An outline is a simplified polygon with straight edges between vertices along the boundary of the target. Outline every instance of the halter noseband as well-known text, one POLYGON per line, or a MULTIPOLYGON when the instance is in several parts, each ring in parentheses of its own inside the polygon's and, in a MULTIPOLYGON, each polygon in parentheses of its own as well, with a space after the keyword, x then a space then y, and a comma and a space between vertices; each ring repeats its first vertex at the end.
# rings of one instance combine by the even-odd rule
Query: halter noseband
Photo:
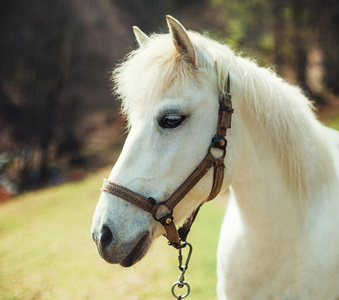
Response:
POLYGON ((215 198, 220 191, 223 182, 224 172, 224 159, 226 155, 226 151, 227 141, 225 137, 227 128, 231 128, 231 118, 233 111, 230 90, 230 79, 228 74, 227 81, 226 93, 221 93, 218 120, 217 131, 211 142, 207 154, 198 166, 178 189, 164 202, 158 203, 151 197, 147 198, 122 186, 117 183, 105 179, 101 190, 118 197, 130 203, 151 214, 156 221, 160 222, 163 226, 170 244, 179 249, 181 240, 185 242, 191 226, 202 204, 215 198), (173 220, 173 211, 175 207, 200 180, 213 165, 214 169, 213 183, 210 194, 204 202, 200 204, 198 208, 188 217, 182 226, 177 230, 173 220), (211 152, 211 148, 217 148, 223 150, 223 155, 217 159, 211 152))

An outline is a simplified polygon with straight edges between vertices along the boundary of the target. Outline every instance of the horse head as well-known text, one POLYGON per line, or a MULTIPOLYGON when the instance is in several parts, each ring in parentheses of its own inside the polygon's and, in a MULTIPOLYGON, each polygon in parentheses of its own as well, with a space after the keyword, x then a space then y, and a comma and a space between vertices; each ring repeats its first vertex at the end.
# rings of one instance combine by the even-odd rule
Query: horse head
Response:
MULTIPOLYGON (((137 27, 133 27, 135 35, 140 47, 131 53, 125 62, 118 67, 113 74, 117 93, 122 101, 123 110, 129 122, 129 133, 121 153, 108 179, 138 194, 155 199, 160 204, 170 197, 195 169, 206 155, 217 128, 220 92, 220 76, 216 69, 214 59, 194 42, 195 33, 187 32, 183 26, 174 18, 167 16, 170 34, 154 36, 150 38, 137 27)), ((93 218, 92 235, 101 256, 109 263, 117 263, 125 267, 135 264, 146 254, 153 240, 164 232, 163 227, 147 212, 109 193, 102 192, 93 218)), ((186 216, 209 196, 213 179, 213 171, 209 170, 205 176, 193 187, 173 211, 173 219, 177 221, 186 216)), ((227 188, 232 168, 231 161, 226 160, 226 174, 222 189, 227 188)), ((213 149, 213 154, 217 157, 220 153, 220 149, 213 149)))

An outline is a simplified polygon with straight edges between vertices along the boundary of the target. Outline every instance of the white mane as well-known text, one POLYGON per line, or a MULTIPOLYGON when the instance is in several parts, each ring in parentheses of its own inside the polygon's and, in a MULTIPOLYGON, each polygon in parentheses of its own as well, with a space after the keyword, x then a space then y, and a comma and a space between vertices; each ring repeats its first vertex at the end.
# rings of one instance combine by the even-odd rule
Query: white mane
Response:
MULTIPOLYGON (((195 46, 199 48, 210 57, 215 64, 218 77, 218 84, 220 91, 224 90, 228 71, 231 75, 231 92, 233 97, 236 114, 242 114, 243 118, 248 123, 248 127, 260 129, 278 156, 290 187, 294 191, 301 197, 305 198, 308 193, 308 188, 320 181, 325 182, 334 172, 330 156, 319 133, 321 126, 314 115, 312 103, 304 96, 299 88, 292 86, 280 78, 271 70, 259 67, 256 63, 249 59, 238 56, 228 47, 199 34, 189 31, 189 36, 195 46), (315 161, 313 157, 320 158, 315 161)), ((188 78, 194 78, 202 84, 208 77, 205 70, 192 68, 185 62, 181 58, 175 49, 169 34, 153 35, 146 45, 130 53, 122 64, 113 72, 114 90, 122 101, 123 112, 129 121, 133 118, 134 113, 145 111, 145 107, 152 107, 159 97, 168 87, 176 85, 176 90, 182 90, 188 78)))

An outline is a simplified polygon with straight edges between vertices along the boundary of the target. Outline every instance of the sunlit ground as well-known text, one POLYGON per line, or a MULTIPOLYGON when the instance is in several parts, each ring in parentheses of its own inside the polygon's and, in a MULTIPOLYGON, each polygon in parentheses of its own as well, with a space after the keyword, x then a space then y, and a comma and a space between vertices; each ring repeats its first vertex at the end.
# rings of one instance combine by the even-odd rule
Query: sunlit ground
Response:
MULTIPOLYGON (((171 284, 178 279, 177 251, 167 245, 165 238, 158 239, 146 257, 134 267, 126 269, 121 267, 107 264, 98 255, 90 234, 91 219, 100 193, 101 179, 109 174, 109 169, 104 169, 85 180, 22 195, 0 206, 0 299, 96 299, 174 299, 170 291, 171 284)), ((216 251, 219 232, 224 210, 219 204, 210 203, 205 205, 192 229, 190 239, 195 249, 185 278, 191 285, 191 299, 216 299, 215 287, 216 283, 216 251)))

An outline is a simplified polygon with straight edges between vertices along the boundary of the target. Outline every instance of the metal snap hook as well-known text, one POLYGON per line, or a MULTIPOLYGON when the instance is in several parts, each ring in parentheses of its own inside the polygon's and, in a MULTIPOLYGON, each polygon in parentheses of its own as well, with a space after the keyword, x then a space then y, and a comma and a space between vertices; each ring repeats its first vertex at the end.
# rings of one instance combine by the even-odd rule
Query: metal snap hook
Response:
POLYGON ((173 284, 171 289, 173 296, 177 298, 178 299, 183 299, 187 297, 189 295, 190 291, 190 287, 188 283, 186 282, 184 277, 185 273, 188 268, 188 266, 191 256, 193 248, 191 244, 187 242, 182 242, 179 247, 178 250, 178 259, 179 265, 180 275, 177 281, 173 284), (188 246, 188 250, 187 257, 184 263, 183 265, 183 260, 182 249, 186 247, 187 246, 188 246), (176 288, 181 289, 186 288, 186 293, 184 294, 177 293, 175 290, 176 288))
POLYGON ((183 242, 182 241, 181 246, 179 249, 178 258, 179 266, 179 270, 184 273, 188 269, 188 265, 190 260, 193 249, 192 245, 189 243, 187 242, 183 242), (186 247, 187 245, 189 249, 188 252, 187 257, 184 265, 182 264, 183 258, 182 253, 182 249, 186 247))

